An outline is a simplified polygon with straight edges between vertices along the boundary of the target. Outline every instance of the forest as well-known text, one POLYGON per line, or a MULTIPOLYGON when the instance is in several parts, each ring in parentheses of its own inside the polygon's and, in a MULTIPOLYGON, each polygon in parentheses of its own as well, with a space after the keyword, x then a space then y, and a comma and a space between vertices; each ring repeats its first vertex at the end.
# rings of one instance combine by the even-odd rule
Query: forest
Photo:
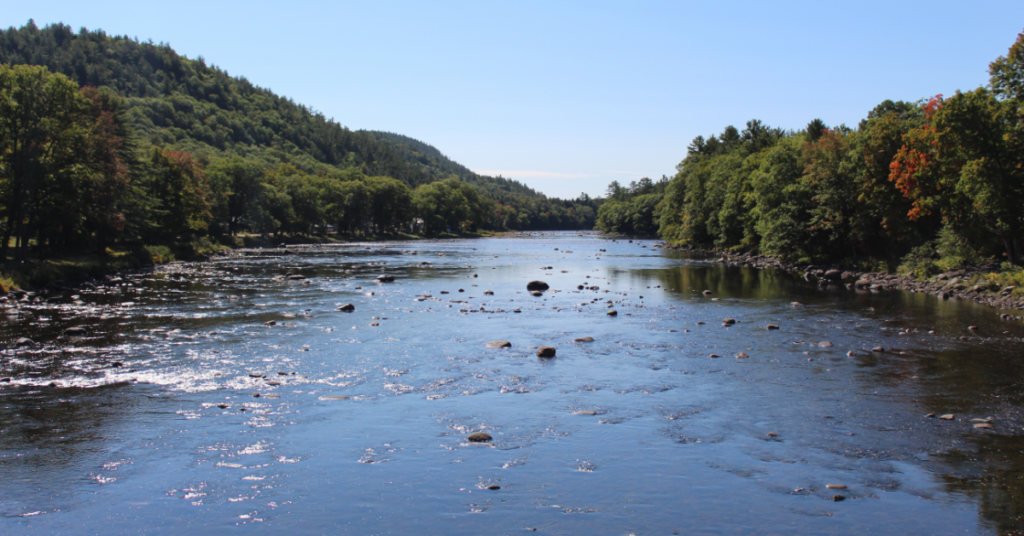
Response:
POLYGON ((994 258, 1010 271, 1024 263, 1024 32, 1004 55, 989 64, 989 85, 947 97, 940 95, 914 102, 884 100, 855 126, 830 126, 818 118, 799 131, 785 131, 751 119, 742 130, 729 125, 720 134, 694 138, 674 177, 656 182, 645 179, 625 187, 611 183, 606 202, 599 207, 597 225, 603 231, 660 237, 671 243, 698 248, 777 255, 804 262, 829 262, 871 268, 883 267, 924 276, 994 258))
POLYGON ((477 175, 423 142, 397 134, 352 130, 314 110, 206 63, 205 58, 188 59, 166 45, 55 24, 40 29, 31 21, 24 26, 0 31, 0 259, 23 261, 72 253, 158 245, 181 247, 227 243, 239 234, 297 237, 338 233, 350 237, 413 234, 471 233, 481 230, 589 229, 594 227, 599 202, 584 195, 575 200, 550 199, 513 180, 477 175))

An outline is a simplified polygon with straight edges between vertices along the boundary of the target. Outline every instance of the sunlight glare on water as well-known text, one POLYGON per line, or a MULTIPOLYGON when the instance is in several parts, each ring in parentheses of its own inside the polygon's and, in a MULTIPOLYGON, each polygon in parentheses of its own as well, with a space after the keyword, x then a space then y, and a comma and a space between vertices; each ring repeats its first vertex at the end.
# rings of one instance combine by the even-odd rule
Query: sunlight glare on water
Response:
POLYGON ((859 293, 832 286, 825 290, 782 272, 725 266, 658 247, 655 241, 614 241, 593 233, 536 233, 489 239, 370 243, 244 251, 206 263, 169 265, 78 290, 51 293, 3 321, 0 406, 0 534, 218 534, 236 525, 253 534, 517 534, 532 530, 549 534, 1015 534, 1020 522, 1022 460, 1021 324, 1001 321, 995 309, 908 293, 859 293), (546 281, 551 289, 533 297, 525 288, 532 279, 546 281), (469 442, 466 436, 482 430, 494 437, 490 442, 469 442), (88 328, 84 338, 61 335, 71 325, 88 328), (555 358, 537 358, 538 346, 555 346, 555 358), (971 420, 991 417, 993 429, 975 428, 971 420), (40 345, 15 349, 18 337, 29 337, 40 345), (491 340, 509 340, 511 348, 487 348, 491 340))

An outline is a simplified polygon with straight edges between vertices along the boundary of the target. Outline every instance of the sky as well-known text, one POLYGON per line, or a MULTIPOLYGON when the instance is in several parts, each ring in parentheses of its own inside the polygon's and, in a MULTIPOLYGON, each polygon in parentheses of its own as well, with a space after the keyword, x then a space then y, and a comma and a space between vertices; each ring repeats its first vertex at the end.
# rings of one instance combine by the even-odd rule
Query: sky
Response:
POLYGON ((30 2, 7 1, 0 11, 0 27, 20 26, 32 19, 40 26, 55 22, 170 44, 178 53, 210 63, 314 109, 350 128, 400 133, 433 145, 449 157, 477 172, 516 179, 552 197, 602 196, 609 183, 673 175, 691 140, 757 119, 773 127, 800 130, 813 118, 854 127, 875 106, 886 99, 911 101, 986 85, 988 63, 1005 53, 1024 27, 1024 2, 1018 1, 692 2, 525 1, 509 2, 302 1, 100 2, 34 0, 30 2))

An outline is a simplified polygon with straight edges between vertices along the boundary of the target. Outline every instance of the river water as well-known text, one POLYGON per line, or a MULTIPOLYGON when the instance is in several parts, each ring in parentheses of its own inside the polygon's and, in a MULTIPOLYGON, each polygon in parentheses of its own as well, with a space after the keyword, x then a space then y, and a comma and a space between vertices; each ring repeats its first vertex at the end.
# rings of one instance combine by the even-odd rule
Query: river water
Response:
POLYGON ((987 307, 903 292, 868 293, 820 287, 780 271, 730 267, 656 247, 655 241, 615 241, 590 233, 547 233, 488 239, 352 244, 251 252, 202 264, 179 264, 72 292, 52 293, 8 313, 0 323, 0 414, 0 534, 687 534, 1021 534, 1024 511, 1024 326, 987 307), (536 278, 552 288, 537 298, 525 289, 536 278), (489 443, 468 442, 466 436, 481 430, 494 437, 489 443), (556 346, 556 358, 537 358, 537 346, 556 346), (64 328, 87 327, 85 337, 65 337, 64 328), (18 337, 30 337, 38 346, 14 348, 18 337), (486 348, 495 339, 511 341, 511 349, 486 348), (375 282, 381 273, 395 276, 394 283, 375 282))

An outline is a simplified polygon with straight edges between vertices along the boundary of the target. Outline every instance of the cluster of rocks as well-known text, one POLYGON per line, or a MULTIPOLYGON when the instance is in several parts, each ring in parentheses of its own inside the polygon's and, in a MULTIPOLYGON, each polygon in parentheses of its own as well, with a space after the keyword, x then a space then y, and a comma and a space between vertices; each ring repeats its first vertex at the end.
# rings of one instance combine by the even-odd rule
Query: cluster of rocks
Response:
POLYGON ((799 274, 807 281, 816 282, 820 286, 839 285, 851 290, 875 292, 890 290, 901 290, 933 294, 941 299, 966 299, 998 308, 1024 310, 1024 296, 1014 295, 1015 286, 1000 287, 983 278, 974 284, 970 284, 974 277, 992 267, 980 267, 976 269, 960 270, 940 274, 924 281, 919 281, 912 276, 875 272, 864 273, 845 270, 835 266, 821 266, 788 262, 777 256, 744 254, 729 254, 685 246, 665 245, 669 249, 683 250, 717 257, 717 262, 760 269, 773 268, 799 274))

